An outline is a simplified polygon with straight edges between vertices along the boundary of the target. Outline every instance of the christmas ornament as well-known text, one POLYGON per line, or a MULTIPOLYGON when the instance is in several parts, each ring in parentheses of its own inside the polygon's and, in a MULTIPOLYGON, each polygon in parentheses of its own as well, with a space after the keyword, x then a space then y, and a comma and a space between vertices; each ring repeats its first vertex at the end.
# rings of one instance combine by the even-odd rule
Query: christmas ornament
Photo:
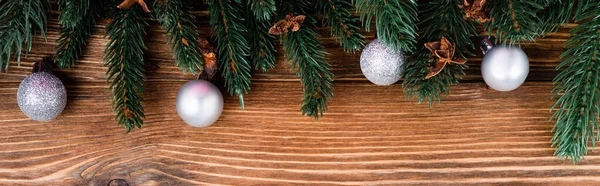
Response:
POLYGON ((222 95, 218 88, 208 81, 202 80, 194 80, 183 85, 180 89, 176 98, 176 110, 181 119, 188 124, 195 127, 206 127, 214 123, 218 119, 222 112, 224 103, 222 95))
POLYGON ((394 50, 383 43, 376 39, 370 43, 366 46, 361 55, 360 64, 362 72, 367 79, 373 83, 379 85, 387 86, 393 84, 401 79, 404 70, 402 66, 405 61, 405 57, 402 51, 394 50))
POLYGON ((489 87, 498 91, 511 91, 523 84, 529 72, 529 65, 528 58, 524 51, 516 47, 496 46, 495 48, 493 42, 488 38, 484 38, 482 41, 482 46, 481 48, 485 56, 482 62, 481 71, 484 80, 489 87))
POLYGON ((425 47, 431 51, 433 56, 437 58, 438 60, 434 67, 429 67, 429 72, 426 76, 426 80, 440 73, 445 66, 449 63, 456 64, 466 64, 467 60, 460 58, 454 58, 455 48, 455 44, 451 43, 446 37, 442 37, 441 41, 437 42, 433 42, 425 43, 425 47))
POLYGON ((48 62, 37 62, 34 68, 34 72, 23 80, 18 88, 17 97, 18 104, 22 112, 31 119, 37 121, 48 121, 57 117, 65 108, 67 100, 67 95, 65 87, 59 78, 51 74, 51 67, 52 63, 48 62))

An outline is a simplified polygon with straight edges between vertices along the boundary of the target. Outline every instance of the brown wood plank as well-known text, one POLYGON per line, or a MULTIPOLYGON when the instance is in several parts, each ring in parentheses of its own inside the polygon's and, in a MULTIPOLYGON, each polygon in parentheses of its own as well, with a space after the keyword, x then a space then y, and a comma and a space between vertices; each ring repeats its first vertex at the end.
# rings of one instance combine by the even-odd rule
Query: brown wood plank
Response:
MULTIPOLYGON (((550 81, 557 73, 554 69, 560 61, 559 56, 563 50, 563 44, 568 37, 569 29, 576 25, 572 24, 556 33, 552 34, 533 43, 522 45, 530 60, 530 68, 529 81, 550 81)), ((155 21, 149 20, 150 25, 147 30, 147 36, 145 41, 149 49, 145 54, 145 60, 149 68, 147 73, 149 81, 153 81, 193 79, 193 75, 185 75, 174 65, 171 52, 161 29, 155 21)), ((86 50, 81 59, 73 69, 66 69, 61 71, 69 80, 91 82, 104 82, 106 69, 103 65, 103 57, 104 45, 108 42, 104 37, 104 30, 105 22, 101 21, 99 25, 95 27, 86 50)), ((50 17, 46 43, 42 38, 37 38, 33 48, 27 57, 23 58, 20 67, 14 60, 7 73, 0 73, 0 82, 19 82, 30 73, 32 64, 44 57, 52 56, 56 45, 55 41, 58 37, 58 12, 53 12, 50 17)), ((321 41, 329 53, 328 62, 332 65, 331 69, 337 81, 354 80, 366 81, 360 69, 359 61, 361 53, 351 54, 345 53, 333 37, 331 37, 328 28, 320 28, 319 32, 322 36, 321 41)), ((291 65, 283 59, 283 52, 278 52, 277 64, 275 69, 271 69, 268 73, 256 72, 252 75, 254 80, 269 81, 293 81, 298 80, 294 71, 290 71, 291 65)), ((474 50, 476 57, 471 58, 467 64, 472 67, 466 72, 465 80, 481 80, 480 65, 482 59, 480 51, 474 50)), ((197 24, 203 37, 210 37, 209 19, 207 11, 197 11, 197 24)), ((368 42, 373 39, 373 33, 366 33, 368 42)), ((479 26, 480 35, 487 35, 479 26)), ((278 51, 284 50, 279 44, 278 51)), ((476 44, 479 38, 473 38, 476 44)))
POLYGON ((515 91, 502 93, 487 89, 483 83, 464 83, 454 88, 453 93, 443 103, 432 108, 405 99, 400 85, 381 87, 365 82, 336 82, 335 96, 324 118, 316 121, 308 117, 300 116, 301 87, 298 82, 257 82, 252 85, 252 93, 246 96, 246 111, 240 110, 237 98, 226 96, 224 112, 219 121, 209 128, 199 129, 188 126, 178 118, 174 106, 177 90, 185 82, 151 82, 146 85, 146 127, 127 134, 114 122, 106 83, 87 82, 67 84, 69 100, 66 110, 53 122, 31 122, 21 113, 15 100, 18 83, 0 83, 0 144, 0 185, 106 185, 112 180, 121 179, 132 185, 191 185, 200 184, 233 185, 290 185, 301 184, 356 185, 380 184, 384 185, 415 184, 479 185, 485 184, 564 185, 600 185, 600 153, 593 152, 576 166, 553 157, 554 148, 549 147, 553 123, 548 121, 552 85, 544 82, 528 83, 515 91))

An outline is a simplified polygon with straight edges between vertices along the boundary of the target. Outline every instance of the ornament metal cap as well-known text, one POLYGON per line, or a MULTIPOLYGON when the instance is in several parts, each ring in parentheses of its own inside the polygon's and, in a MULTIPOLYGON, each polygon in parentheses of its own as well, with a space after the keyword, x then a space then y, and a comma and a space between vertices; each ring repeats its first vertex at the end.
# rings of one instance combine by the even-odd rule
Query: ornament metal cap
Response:
POLYGON ((491 49, 496 46, 495 45, 493 39, 494 38, 488 37, 482 37, 482 39, 480 43, 480 48, 481 50, 484 55, 491 49))
POLYGON ((44 58, 42 61, 38 62, 35 63, 33 67, 32 73, 41 72, 45 72, 51 74, 52 74, 52 66, 53 64, 49 58, 44 58))

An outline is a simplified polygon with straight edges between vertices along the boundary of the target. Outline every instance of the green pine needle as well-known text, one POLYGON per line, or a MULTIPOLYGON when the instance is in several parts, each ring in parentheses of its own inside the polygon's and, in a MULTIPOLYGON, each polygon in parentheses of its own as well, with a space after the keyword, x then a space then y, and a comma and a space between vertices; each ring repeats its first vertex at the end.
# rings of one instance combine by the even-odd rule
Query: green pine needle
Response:
POLYGON ((154 12, 156 17, 168 36, 168 40, 175 59, 175 64, 181 69, 183 73, 189 72, 193 74, 198 71, 202 71, 204 62, 203 57, 200 51, 200 47, 198 41, 199 33, 196 26, 193 22, 195 18, 186 8, 184 4, 186 0, 158 0, 154 2, 154 12))
POLYGON ((246 38, 247 34, 247 29, 244 23, 243 12, 241 0, 209 0, 210 23, 213 29, 213 35, 216 36, 217 50, 220 69, 225 80, 225 84, 230 94, 239 96, 240 104, 244 110, 243 94, 247 93, 250 89, 250 79, 251 75, 250 72, 251 68, 248 61, 250 46, 246 38))
POLYGON ((31 50, 34 37, 37 31, 39 31, 44 39, 46 39, 45 32, 47 25, 46 11, 49 9, 49 2, 46 0, 0 0, 0 42, 2 46, 0 53, 0 72, 3 68, 7 71, 13 54, 19 66, 23 48, 26 54, 31 50))
POLYGON ((246 16, 246 25, 249 30, 248 35, 249 42, 251 46, 250 49, 250 58, 256 70, 261 70, 265 72, 269 69, 275 67, 276 50, 274 44, 275 37, 267 33, 272 25, 272 17, 275 13, 275 2, 272 0, 250 0, 248 6, 246 16))
POLYGON ((302 0, 286 1, 282 0, 278 2, 280 8, 278 13, 280 17, 290 14, 297 15, 306 15, 305 21, 297 32, 288 32, 283 38, 283 43, 287 56, 286 60, 292 62, 292 70, 297 69, 297 73, 303 86, 304 93, 301 110, 303 115, 312 116, 317 120, 327 109, 327 101, 333 97, 333 75, 328 69, 332 66, 325 61, 325 56, 329 54, 327 53, 319 40, 319 34, 315 32, 312 28, 316 22, 314 17, 310 14, 305 13, 311 11, 310 3, 306 0, 302 0))
POLYGON ((75 63, 81 54, 84 46, 87 44, 87 40, 91 33, 91 27, 96 24, 96 19, 98 19, 103 9, 102 1, 91 0, 60 0, 58 2, 60 14, 59 18, 60 30, 59 32, 60 36, 57 40, 58 44, 55 49, 54 60, 58 63, 60 68, 71 68, 75 63))
POLYGON ((544 9, 543 5, 537 2, 546 0, 508 0, 506 1, 487 1, 485 7, 490 10, 490 18, 493 20, 485 23, 485 29, 490 33, 495 33, 496 42, 506 45, 520 44, 526 42, 532 42, 541 36, 545 24, 536 13, 544 9))
POLYGON ((417 4, 415 0, 354 0, 354 3, 358 12, 360 12, 360 18, 365 27, 366 31, 370 31, 370 25, 372 20, 375 19, 377 36, 378 39, 394 49, 401 50, 406 52, 413 51, 417 42, 417 23, 418 17, 417 4))
POLYGON ((565 44, 566 50, 561 56, 564 60, 556 69, 563 69, 554 80, 555 87, 553 91, 558 99, 551 109, 554 113, 552 118, 557 120, 553 130, 555 134, 552 140, 552 146, 556 147, 555 155, 565 160, 571 159, 574 164, 581 160, 587 155, 589 143, 593 148, 597 140, 600 140, 600 131, 598 118, 600 113, 600 73, 600 16, 600 2, 593 0, 579 0, 577 5, 575 20, 581 23, 571 30, 570 38, 565 44))
POLYGON ((140 128, 143 126, 144 110, 141 104, 143 101, 142 95, 144 92, 143 85, 144 87, 145 72, 144 67, 143 52, 146 48, 143 39, 145 32, 145 26, 147 25, 142 16, 142 12, 138 5, 128 9, 117 9, 106 27, 106 36, 110 40, 106 46, 104 64, 108 67, 107 76, 107 81, 113 80, 109 88, 113 91, 113 109, 116 114, 116 120, 120 126, 123 126, 127 132, 135 128, 140 128))
POLYGON ((550 2, 546 2, 546 8, 540 11, 538 15, 543 22, 544 22, 541 31, 543 37, 549 33, 556 32, 562 26, 566 24, 571 20, 575 2, 574 1, 556 0, 547 0, 550 2))
POLYGON ((469 67, 465 65, 449 64, 437 75, 429 79, 425 79, 428 72, 428 67, 436 63, 429 50, 424 47, 423 43, 440 41, 442 36, 456 44, 455 58, 465 58, 475 55, 468 51, 474 49, 474 45, 469 37, 476 36, 475 26, 469 21, 463 19, 464 14, 463 10, 459 7, 461 0, 448 0, 446 1, 435 1, 423 2, 419 4, 420 13, 424 19, 419 24, 423 34, 421 35, 420 40, 419 50, 415 51, 411 60, 407 60, 405 64, 405 79, 403 86, 408 98, 417 97, 417 101, 420 103, 427 101, 430 107, 436 101, 441 101, 441 95, 448 95, 451 89, 450 86, 457 84, 464 74, 464 70, 469 67))
POLYGON ((340 43, 343 47, 346 52, 354 53, 361 50, 365 45, 365 39, 364 35, 360 31, 360 27, 358 24, 359 18, 353 15, 350 11, 352 8, 352 3, 346 0, 324 0, 318 2, 317 7, 319 14, 322 16, 324 24, 329 26, 331 31, 331 35, 335 37, 340 43))

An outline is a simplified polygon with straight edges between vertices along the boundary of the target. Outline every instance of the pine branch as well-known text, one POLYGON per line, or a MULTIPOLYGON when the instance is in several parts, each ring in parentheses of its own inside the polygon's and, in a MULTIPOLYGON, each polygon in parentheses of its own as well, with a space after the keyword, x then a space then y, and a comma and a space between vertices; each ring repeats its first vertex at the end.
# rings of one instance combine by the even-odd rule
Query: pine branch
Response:
POLYGON ((60 14, 59 18, 60 30, 59 32, 60 36, 57 40, 58 45, 55 49, 56 51, 54 55, 55 61, 58 62, 60 68, 71 68, 82 53, 83 47, 87 44, 87 40, 91 33, 91 27, 96 24, 96 19, 98 19, 103 9, 102 1, 92 0, 60 0, 58 2, 60 14))
POLYGON ((154 2, 155 16, 168 36, 168 40, 174 55, 176 65, 185 73, 188 71, 193 74, 198 71, 202 71, 204 62, 200 49, 199 42, 198 43, 199 32, 193 22, 195 18, 185 7, 184 4, 186 0, 158 0, 154 2))
POLYGON ((335 37, 339 41, 341 46, 343 46, 346 52, 354 53, 361 50, 365 44, 364 35, 360 32, 360 28, 357 24, 359 20, 358 18, 350 13, 350 9, 352 9, 352 3, 346 0, 321 0, 317 5, 319 14, 321 15, 325 24, 329 26, 331 31, 331 35, 335 37))
POLYGON ((469 67, 467 65, 449 64, 437 75, 428 79, 425 78, 428 72, 428 67, 438 61, 431 57, 431 52, 425 48, 423 44, 429 42, 439 41, 441 37, 446 37, 452 42, 456 44, 456 48, 455 57, 467 59, 470 56, 475 56, 468 50, 475 49, 470 37, 477 35, 474 25, 469 21, 463 19, 464 14, 463 10, 459 7, 461 0, 446 0, 444 1, 437 1, 423 2, 419 4, 419 9, 423 19, 419 24, 422 34, 420 38, 420 44, 417 51, 413 55, 413 60, 407 60, 405 64, 405 79, 403 86, 408 98, 418 97, 417 101, 420 103, 427 101, 430 107, 436 101, 441 101, 441 94, 450 94, 450 86, 457 84, 464 74, 464 70, 469 67))
POLYGON ((106 27, 106 36, 109 40, 105 50, 105 64, 108 68, 107 75, 107 80, 112 80, 110 88, 113 92, 113 109, 116 114, 116 119, 120 125, 124 127, 127 132, 135 128, 141 128, 143 124, 144 110, 141 104, 144 101, 142 97, 145 75, 143 56, 143 52, 146 48, 143 39, 145 32, 145 27, 147 24, 142 17, 142 13, 138 5, 136 5, 132 9, 117 9, 106 27))
POLYGON ((542 34, 544 25, 543 21, 535 14, 545 7, 537 2, 545 0, 508 0, 506 1, 489 1, 485 4, 486 8, 490 10, 490 17, 492 21, 486 23, 484 27, 490 33, 495 33, 496 41, 504 44, 519 44, 525 42, 531 42, 538 38, 542 34))
POLYGON ((366 31, 370 31, 370 27, 371 21, 375 18, 377 34, 377 38, 392 48, 404 51, 413 51, 417 42, 417 30, 416 23, 418 19, 417 4, 415 0, 397 0, 393 1, 387 0, 354 0, 357 11, 360 12, 360 17, 365 27, 366 31))
POLYGON ((557 120, 553 129, 554 134, 552 146, 556 147, 555 155, 566 160, 571 159, 573 163, 577 163, 587 155, 589 142, 594 147, 597 140, 600 140, 600 129, 598 123, 598 119, 600 112, 600 72, 600 16, 600 8, 600 2, 593 0, 582 0, 578 2, 575 20, 582 23, 573 28, 569 39, 564 45, 568 48, 560 57, 565 59, 556 69, 563 69, 554 80, 555 87, 553 91, 556 96, 561 96, 550 110, 554 111, 553 118, 557 120))
POLYGON ((244 18, 239 14, 243 12, 240 0, 209 0, 210 23, 213 29, 213 35, 216 36, 217 50, 219 62, 228 92, 239 96, 241 107, 244 108, 243 94, 247 93, 250 89, 250 67, 247 58, 249 55, 249 44, 245 37, 247 34, 247 29, 244 23, 244 18))
POLYGON ((545 9, 541 10, 538 15, 543 22, 543 26, 541 30, 543 37, 549 33, 556 32, 562 26, 566 24, 571 20, 574 7, 575 1, 553 0, 548 0, 548 2, 545 2, 546 6, 545 9))
POLYGON ((327 101, 333 97, 333 74, 329 71, 330 65, 325 60, 326 52, 318 39, 319 35, 315 31, 311 29, 316 22, 312 15, 305 12, 311 12, 310 3, 306 0, 296 0, 292 1, 279 1, 278 4, 280 8, 279 16, 282 17, 290 13, 294 15, 306 15, 304 22, 300 29, 295 32, 288 32, 284 37, 283 43, 286 52, 287 60, 292 62, 292 70, 297 67, 298 71, 297 74, 300 78, 304 91, 304 96, 301 110, 303 115, 312 116, 316 119, 324 113, 327 109, 327 101))
POLYGON ((274 44, 275 37, 269 34, 268 32, 271 26, 272 17, 276 12, 275 3, 273 0, 252 0, 247 2, 249 2, 246 20, 246 25, 249 30, 248 35, 250 46, 250 59, 254 65, 255 69, 264 71, 265 72, 270 68, 274 68, 275 64, 275 56, 276 50, 274 44))
POLYGON ((46 39, 45 32, 47 24, 46 12, 49 8, 49 2, 45 0, 0 0, 0 41, 1 45, 0 58, 0 72, 3 66, 5 70, 7 70, 11 59, 11 55, 15 55, 19 66, 23 48, 26 54, 31 50, 33 40, 37 31, 39 31, 44 39, 46 39))

